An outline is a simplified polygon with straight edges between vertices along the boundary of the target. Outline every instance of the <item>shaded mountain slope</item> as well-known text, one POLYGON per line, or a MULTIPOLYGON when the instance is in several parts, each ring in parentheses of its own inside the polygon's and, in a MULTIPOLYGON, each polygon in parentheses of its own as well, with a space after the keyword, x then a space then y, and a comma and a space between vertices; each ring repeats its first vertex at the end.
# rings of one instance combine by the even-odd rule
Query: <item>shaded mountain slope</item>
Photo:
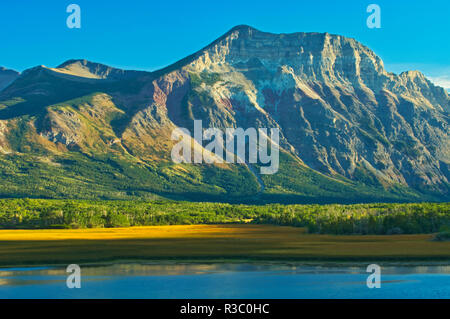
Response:
POLYGON ((7 69, 3 67, 0 67, 0 91, 1 91, 5 88, 15 80, 16 80, 19 75, 19 72, 12 70, 7 69))

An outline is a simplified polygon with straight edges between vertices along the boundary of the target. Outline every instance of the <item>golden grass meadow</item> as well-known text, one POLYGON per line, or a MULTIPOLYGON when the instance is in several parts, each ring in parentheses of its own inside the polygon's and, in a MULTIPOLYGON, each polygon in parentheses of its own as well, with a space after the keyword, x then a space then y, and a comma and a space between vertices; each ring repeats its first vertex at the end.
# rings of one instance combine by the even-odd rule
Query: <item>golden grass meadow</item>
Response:
POLYGON ((428 234, 412 235, 329 235, 307 234, 304 228, 264 225, 177 225, 175 226, 151 226, 120 228, 28 230, 0 230, 0 265, 4 266, 115 262, 151 260, 196 261, 354 261, 384 260, 389 261, 437 261, 450 259, 450 242, 437 242, 432 240, 433 236, 428 234))

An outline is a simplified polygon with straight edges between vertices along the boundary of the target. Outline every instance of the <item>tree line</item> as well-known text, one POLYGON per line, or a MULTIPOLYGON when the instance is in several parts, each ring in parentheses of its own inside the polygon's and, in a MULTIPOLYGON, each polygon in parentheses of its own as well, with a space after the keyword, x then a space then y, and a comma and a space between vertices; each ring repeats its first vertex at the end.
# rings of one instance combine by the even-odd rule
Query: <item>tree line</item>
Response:
POLYGON ((207 203, 172 201, 105 201, 71 200, 15 199, 2 199, 0 203, 0 228, 7 229, 85 228, 120 227, 138 226, 240 223, 271 224, 306 228, 309 233, 330 234, 401 234, 434 233, 450 228, 450 203, 417 203, 401 204, 391 203, 343 205, 334 204, 326 205, 288 205, 278 204, 256 205, 237 205, 221 203, 207 203))

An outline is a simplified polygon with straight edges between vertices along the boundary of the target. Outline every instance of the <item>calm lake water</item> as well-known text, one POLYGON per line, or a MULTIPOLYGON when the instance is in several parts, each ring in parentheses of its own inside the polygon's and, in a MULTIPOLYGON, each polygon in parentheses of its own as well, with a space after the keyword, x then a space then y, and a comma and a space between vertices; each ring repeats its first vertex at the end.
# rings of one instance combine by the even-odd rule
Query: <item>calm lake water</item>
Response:
POLYGON ((322 298, 450 298, 450 266, 382 266, 381 289, 369 289, 366 285, 366 280, 369 274, 365 272, 366 267, 289 265, 285 264, 164 264, 117 264, 101 266, 81 266, 82 284, 81 289, 68 289, 66 285, 67 274, 64 267, 14 268, 0 269, 0 298, 161 298, 271 298, 275 299, 322 298))

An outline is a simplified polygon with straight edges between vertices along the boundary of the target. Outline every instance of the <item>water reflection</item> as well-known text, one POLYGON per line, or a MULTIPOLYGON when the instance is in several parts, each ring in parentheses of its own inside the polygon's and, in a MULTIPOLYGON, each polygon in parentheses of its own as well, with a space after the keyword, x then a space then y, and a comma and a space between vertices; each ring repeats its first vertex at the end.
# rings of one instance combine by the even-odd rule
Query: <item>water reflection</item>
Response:
MULTIPOLYGON (((361 266, 317 266, 298 264, 234 264, 220 263, 206 264, 172 263, 162 264, 126 263, 124 264, 98 265, 88 265, 82 266, 82 271, 83 281, 91 281, 106 280, 112 277, 125 277, 142 276, 146 277, 155 276, 190 276, 210 274, 257 272, 264 272, 266 276, 289 275, 298 275, 355 274, 366 274, 365 267, 361 266)), ((67 275, 64 267, 57 266, 51 267, 9 268, 0 269, 0 286, 35 285, 65 282, 67 275)), ((432 266, 382 266, 382 275, 432 274, 450 274, 450 265, 434 265, 432 266)))
POLYGON ((55 298, 160 298, 201 299, 213 298, 228 299, 238 298, 242 299, 315 298, 450 298, 450 265, 407 266, 389 265, 382 266, 382 289, 368 289, 366 283, 367 275, 366 270, 367 264, 348 266, 341 265, 279 264, 247 264, 213 263, 194 264, 180 263, 129 263, 105 265, 81 265, 82 289, 68 289, 66 285, 67 274, 63 266, 56 267, 20 268, 0 269, 0 298, 36 298, 40 299, 55 298))

